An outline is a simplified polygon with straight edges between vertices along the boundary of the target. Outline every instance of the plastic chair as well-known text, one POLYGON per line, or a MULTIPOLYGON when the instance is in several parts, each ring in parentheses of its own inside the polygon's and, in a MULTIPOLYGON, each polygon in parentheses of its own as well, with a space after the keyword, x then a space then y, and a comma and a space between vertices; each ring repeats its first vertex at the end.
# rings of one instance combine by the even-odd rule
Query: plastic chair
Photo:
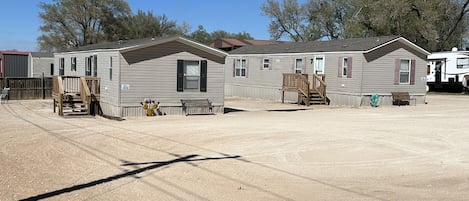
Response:
POLYGON ((0 104, 4 102, 4 101, 8 102, 9 97, 8 93, 10 89, 11 88, 3 88, 2 92, 0 96, 0 104))

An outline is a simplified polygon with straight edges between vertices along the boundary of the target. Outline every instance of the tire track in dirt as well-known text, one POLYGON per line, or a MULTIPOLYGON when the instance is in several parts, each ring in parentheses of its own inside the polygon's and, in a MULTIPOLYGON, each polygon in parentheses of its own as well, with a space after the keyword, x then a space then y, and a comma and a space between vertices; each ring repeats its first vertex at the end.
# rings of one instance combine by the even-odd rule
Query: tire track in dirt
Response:
MULTIPOLYGON (((236 160, 256 166, 261 167, 277 172, 316 183, 342 191, 361 196, 378 200, 388 200, 371 195, 339 186, 334 184, 294 173, 278 168, 267 165, 262 163, 250 161, 242 158, 238 158, 234 160, 236 160)), ((106 123, 102 123, 106 125, 113 128, 117 128, 131 132, 153 138, 160 139, 190 147, 210 152, 219 154, 225 156, 231 156, 230 154, 222 153, 217 151, 202 147, 182 142, 165 137, 146 133, 112 125, 106 123)), ((286 200, 291 200, 291 199, 278 194, 274 192, 269 191, 262 188, 242 181, 220 173, 198 166, 194 166, 213 174, 250 187, 271 195, 275 197, 280 198, 286 200)), ((85 130, 91 131, 104 136, 122 140, 135 145, 140 146, 153 150, 156 150, 152 147, 150 147, 128 140, 119 138, 100 132, 92 130, 67 122, 66 123, 70 125, 79 127, 85 130)), ((179 156, 178 154, 175 156, 179 156)))
MULTIPOLYGON (((11 115, 11 116, 21 120, 39 129, 61 141, 74 147, 90 155, 107 164, 123 171, 129 171, 128 169, 122 168, 122 166, 115 165, 113 162, 106 159, 92 152, 95 151, 104 154, 108 156, 111 156, 116 159, 118 159, 109 154, 83 144, 62 136, 52 131, 25 118, 19 115, 10 105, 6 106, 7 110, 11 115)), ((183 198, 173 193, 169 192, 164 189, 147 182, 143 180, 140 181, 146 185, 155 189, 163 193, 178 200, 184 200, 183 198)), ((56 121, 58 119, 52 119, 49 117, 40 115, 31 109, 20 103, 20 105, 25 106, 22 108, 27 108, 29 112, 35 113, 36 115, 52 120, 56 121)), ((132 183, 132 181, 122 185, 126 185, 132 183)), ((100 195, 95 195, 91 196, 101 196, 102 192, 100 195)), ((194 196, 199 197, 195 193, 194 196)), ((116 190, 114 188, 109 190, 116 190)), ((206 198, 202 200, 207 200, 206 198)))
MULTIPOLYGON (((212 170, 197 165, 189 161, 188 163, 195 167, 220 177, 224 179, 228 179, 233 182, 241 184, 253 188, 277 198, 284 200, 292 200, 292 199, 268 190, 256 185, 250 184, 230 176, 222 174, 212 170)), ((142 147, 147 149, 164 153, 168 154, 174 157, 180 157, 184 155, 170 152, 145 145, 140 144, 133 141, 121 138, 110 135, 103 132, 97 131, 75 124, 68 122, 62 121, 62 123, 70 125, 85 131, 90 131, 90 134, 98 134, 106 137, 115 139, 123 141, 127 143, 142 147)), ((168 141, 173 143, 180 144, 203 150, 212 152, 221 155, 225 157, 229 157, 233 155, 231 155, 222 153, 212 150, 177 141, 171 139, 158 136, 157 138, 168 141)), ((100 126, 106 126, 113 129, 118 128, 118 129, 127 131, 135 134, 139 134, 145 136, 155 138, 155 135, 150 135, 146 133, 133 130, 126 128, 120 127, 106 123, 101 122, 100 126)), ((179 189, 196 197, 199 197, 200 200, 209 200, 208 198, 204 198, 199 195, 191 193, 188 189, 183 189, 179 186, 175 184, 171 183, 166 183, 169 185, 179 189)), ((20 103, 28 112, 33 113, 38 116, 52 120, 57 120, 51 118, 47 116, 42 115, 25 105, 20 103)), ((109 157, 117 158, 112 155, 93 148, 90 149, 101 153, 109 157)), ((245 161, 242 159, 233 158, 236 160, 240 160, 245 161)))

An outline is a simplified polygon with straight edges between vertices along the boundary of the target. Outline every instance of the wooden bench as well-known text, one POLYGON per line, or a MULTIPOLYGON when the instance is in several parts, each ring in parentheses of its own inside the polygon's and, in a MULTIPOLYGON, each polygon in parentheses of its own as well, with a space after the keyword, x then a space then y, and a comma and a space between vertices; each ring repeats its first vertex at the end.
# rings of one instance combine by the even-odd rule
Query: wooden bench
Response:
POLYGON ((393 100, 393 105, 399 105, 397 106, 404 105, 410 105, 410 102, 413 101, 414 101, 414 105, 416 105, 416 98, 411 98, 409 93, 407 92, 391 92, 393 100))
POLYGON ((211 102, 207 99, 181 99, 182 108, 183 112, 186 116, 190 114, 213 114, 212 110, 212 106, 211 102))

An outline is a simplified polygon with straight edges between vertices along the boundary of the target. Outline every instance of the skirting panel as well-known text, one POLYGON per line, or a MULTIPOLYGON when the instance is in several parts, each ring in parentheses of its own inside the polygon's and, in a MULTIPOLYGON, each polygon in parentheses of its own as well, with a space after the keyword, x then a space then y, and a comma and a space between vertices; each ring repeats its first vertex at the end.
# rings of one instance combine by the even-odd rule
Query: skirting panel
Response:
POLYGON ((329 93, 328 92, 327 96, 330 100, 330 105, 345 106, 355 107, 359 107, 361 104, 361 102, 362 100, 360 95, 343 94, 329 93))
MULTIPOLYGON (((144 116, 146 115, 146 111, 140 106, 140 107, 127 106, 122 108, 122 117, 127 117, 144 116)), ((166 114, 167 115, 185 115, 182 110, 182 106, 161 106, 160 109, 161 112, 166 114)), ((222 106, 213 106, 212 111, 213 113, 218 114, 223 114, 224 112, 224 107, 222 106)), ((205 109, 199 109, 191 108, 190 111, 192 113, 206 113, 205 109)))
MULTIPOLYGON (((280 88, 268 87, 257 86, 239 85, 231 85, 227 84, 226 86, 225 84, 225 94, 226 96, 230 96, 248 98, 264 100, 277 101, 281 101, 282 94, 282 90, 280 88)), ((298 94, 294 92, 285 92, 285 101, 290 102, 294 101, 295 103, 298 99, 298 94)))
MULTIPOLYGON (((378 104, 380 106, 391 106, 392 104, 392 96, 390 95, 379 95, 379 99, 378 104)), ((362 97, 361 106, 369 106, 371 105, 370 96, 371 95, 365 95, 362 97)), ((424 104, 425 102, 425 95, 412 95, 411 98, 415 98, 416 100, 416 104, 424 104)), ((412 102, 411 104, 413 104, 412 102)))

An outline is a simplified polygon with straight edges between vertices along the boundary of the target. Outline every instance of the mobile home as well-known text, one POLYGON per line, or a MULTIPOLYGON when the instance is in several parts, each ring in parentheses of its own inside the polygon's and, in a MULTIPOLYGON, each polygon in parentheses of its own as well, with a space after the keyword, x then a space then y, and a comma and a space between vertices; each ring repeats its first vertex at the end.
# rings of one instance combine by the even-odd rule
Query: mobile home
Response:
POLYGON ((341 40, 304 42, 300 43, 288 43, 254 46, 247 46, 231 51, 225 66, 225 89, 227 96, 236 96, 279 101, 284 99, 288 101, 300 101, 298 97, 310 95, 311 101, 319 94, 320 98, 333 105, 343 105, 356 107, 370 104, 369 99, 372 94, 378 94, 381 98, 381 104, 392 104, 391 92, 408 92, 420 103, 424 102, 426 82, 426 57, 430 53, 399 35, 382 37, 360 38, 341 40), (297 82, 300 77, 304 81, 305 91, 298 88, 297 82))
POLYGON ((145 114, 140 104, 143 100, 148 99, 159 101, 161 110, 168 114, 182 114, 181 99, 208 99, 212 104, 214 113, 223 113, 224 103, 224 73, 223 66, 227 53, 216 49, 181 37, 173 37, 152 38, 136 40, 119 41, 86 46, 54 54, 54 75, 63 76, 84 76, 100 78, 100 84, 99 105, 104 115, 116 117, 141 116, 145 114))

